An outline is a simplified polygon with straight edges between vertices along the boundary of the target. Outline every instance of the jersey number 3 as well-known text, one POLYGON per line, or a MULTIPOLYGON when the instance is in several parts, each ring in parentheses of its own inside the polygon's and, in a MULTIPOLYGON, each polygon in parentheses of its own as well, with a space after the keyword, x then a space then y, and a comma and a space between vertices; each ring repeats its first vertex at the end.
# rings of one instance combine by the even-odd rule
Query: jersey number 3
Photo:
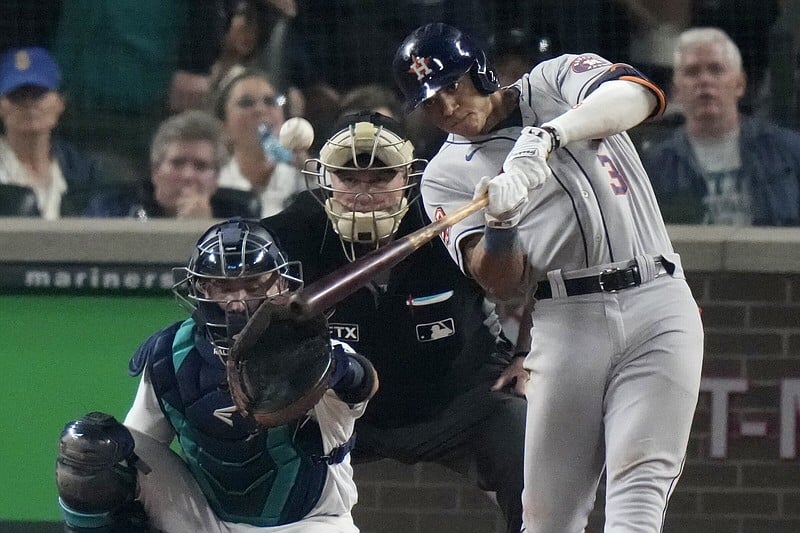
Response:
POLYGON ((606 169, 610 178, 610 186, 615 195, 623 195, 627 193, 629 187, 626 179, 622 173, 617 168, 617 167, 611 158, 604 154, 600 154, 597 156, 602 166, 603 165, 606 169))

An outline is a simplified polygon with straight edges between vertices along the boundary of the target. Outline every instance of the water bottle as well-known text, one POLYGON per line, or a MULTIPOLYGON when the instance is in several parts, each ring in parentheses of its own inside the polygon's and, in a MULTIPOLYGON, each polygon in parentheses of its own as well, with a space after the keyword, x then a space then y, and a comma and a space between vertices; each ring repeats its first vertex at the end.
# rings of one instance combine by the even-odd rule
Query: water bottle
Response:
POLYGON ((294 160, 294 155, 292 151, 281 145, 278 136, 273 134, 271 127, 267 124, 263 123, 258 126, 258 133, 260 138, 263 151, 266 157, 276 162, 292 164, 294 160))

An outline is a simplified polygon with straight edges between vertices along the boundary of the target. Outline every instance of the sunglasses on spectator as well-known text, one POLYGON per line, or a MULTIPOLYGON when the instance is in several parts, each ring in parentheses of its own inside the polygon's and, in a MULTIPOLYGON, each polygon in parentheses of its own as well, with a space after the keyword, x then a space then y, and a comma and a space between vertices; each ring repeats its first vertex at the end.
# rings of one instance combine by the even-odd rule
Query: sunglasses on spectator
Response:
POLYGON ((255 107, 259 101, 268 107, 274 107, 283 106, 287 99, 282 95, 275 96, 271 95, 265 95, 260 100, 251 96, 244 96, 235 101, 236 106, 242 109, 249 109, 255 107))
POLYGON ((14 103, 20 103, 26 100, 37 100, 45 96, 51 90, 44 87, 31 85, 25 85, 12 90, 4 95, 4 96, 14 103))

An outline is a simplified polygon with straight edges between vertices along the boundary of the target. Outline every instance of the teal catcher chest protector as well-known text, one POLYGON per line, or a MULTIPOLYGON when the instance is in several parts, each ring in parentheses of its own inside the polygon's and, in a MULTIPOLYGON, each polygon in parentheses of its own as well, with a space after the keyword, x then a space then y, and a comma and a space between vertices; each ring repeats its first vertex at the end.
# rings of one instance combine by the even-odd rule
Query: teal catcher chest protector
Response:
POLYGON ((298 521, 310 512, 319 500, 326 479, 329 462, 323 456, 322 441, 318 425, 313 420, 299 421, 273 428, 259 429, 250 418, 243 418, 235 409, 227 388, 225 370, 208 342, 197 333, 197 327, 193 318, 169 328, 174 336, 171 342, 147 343, 155 349, 147 357, 149 372, 162 410, 175 430, 186 462, 214 511, 222 520, 262 526, 274 526, 298 521))

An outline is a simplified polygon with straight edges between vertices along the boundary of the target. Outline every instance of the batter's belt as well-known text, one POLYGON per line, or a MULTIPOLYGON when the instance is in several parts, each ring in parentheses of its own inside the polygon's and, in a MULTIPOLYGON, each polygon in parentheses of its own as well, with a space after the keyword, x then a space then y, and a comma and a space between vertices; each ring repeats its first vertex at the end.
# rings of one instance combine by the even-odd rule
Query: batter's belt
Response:
MULTIPOLYGON (((603 292, 614 292, 641 285, 642 281, 638 263, 634 260, 624 267, 608 268, 595 275, 569 279, 565 278, 563 281, 567 296, 573 296, 603 292)), ((534 296, 538 300, 553 298, 551 284, 547 279, 538 283, 534 296)), ((656 269, 655 278, 670 273, 670 266, 660 257, 655 257, 654 261, 656 269)))

